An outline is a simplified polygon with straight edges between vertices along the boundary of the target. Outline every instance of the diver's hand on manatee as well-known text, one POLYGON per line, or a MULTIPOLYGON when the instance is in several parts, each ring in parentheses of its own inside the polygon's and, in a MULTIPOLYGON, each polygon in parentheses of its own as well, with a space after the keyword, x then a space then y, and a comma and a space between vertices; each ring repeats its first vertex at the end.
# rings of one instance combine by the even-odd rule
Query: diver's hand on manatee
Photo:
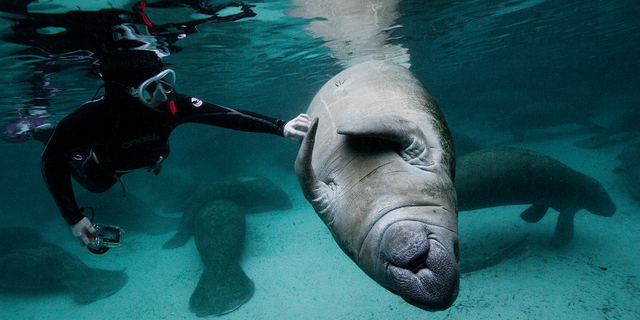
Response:
POLYGON ((306 114, 301 114, 293 119, 287 122, 284 127, 283 132, 284 137, 287 138, 298 141, 302 141, 311 124, 311 118, 306 114))
POLYGON ((77 223, 71 227, 72 233, 79 241, 82 246, 87 246, 91 244, 88 234, 95 234, 96 231, 93 225, 89 219, 85 217, 77 223))

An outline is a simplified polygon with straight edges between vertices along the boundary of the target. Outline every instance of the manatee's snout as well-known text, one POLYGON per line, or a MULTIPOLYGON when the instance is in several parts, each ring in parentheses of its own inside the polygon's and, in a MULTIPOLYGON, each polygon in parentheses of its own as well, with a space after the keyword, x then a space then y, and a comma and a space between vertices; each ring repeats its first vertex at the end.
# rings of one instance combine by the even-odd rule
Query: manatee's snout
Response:
POLYGON ((459 286, 459 272, 457 263, 453 253, 445 249, 444 245, 429 235, 426 225, 420 222, 412 221, 401 221, 393 224, 385 231, 382 241, 382 253, 389 262, 388 275, 395 284, 395 291, 406 301, 416 306, 429 311, 443 310, 451 306, 457 297, 459 286))

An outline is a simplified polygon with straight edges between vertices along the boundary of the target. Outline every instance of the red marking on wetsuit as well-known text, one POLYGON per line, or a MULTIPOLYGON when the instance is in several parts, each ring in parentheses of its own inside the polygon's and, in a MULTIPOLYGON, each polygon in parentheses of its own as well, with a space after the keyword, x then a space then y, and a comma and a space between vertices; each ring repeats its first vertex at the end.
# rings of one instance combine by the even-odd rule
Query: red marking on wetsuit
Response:
POLYGON ((176 115, 175 114, 177 111, 177 109, 176 109, 174 101, 170 101, 170 109, 172 113, 172 115, 176 115))
MULTIPOLYGON (((153 27, 153 25, 146 15, 142 10, 146 7, 146 2, 141 2, 135 6, 133 7, 138 10, 136 10, 141 16, 145 24, 149 27, 153 27)), ((152 35, 157 35, 157 33, 155 32, 151 32, 152 35)))

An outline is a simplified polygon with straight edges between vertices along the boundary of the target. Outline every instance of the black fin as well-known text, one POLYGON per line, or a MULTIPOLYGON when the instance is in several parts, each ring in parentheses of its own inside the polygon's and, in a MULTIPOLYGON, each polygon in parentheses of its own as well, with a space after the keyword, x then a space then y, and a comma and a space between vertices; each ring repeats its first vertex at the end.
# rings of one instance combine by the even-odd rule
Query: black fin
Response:
POLYGON ((527 209, 522 212, 520 216, 523 220, 530 223, 534 223, 538 222, 544 217, 547 212, 549 208, 549 206, 541 204, 533 204, 527 209))

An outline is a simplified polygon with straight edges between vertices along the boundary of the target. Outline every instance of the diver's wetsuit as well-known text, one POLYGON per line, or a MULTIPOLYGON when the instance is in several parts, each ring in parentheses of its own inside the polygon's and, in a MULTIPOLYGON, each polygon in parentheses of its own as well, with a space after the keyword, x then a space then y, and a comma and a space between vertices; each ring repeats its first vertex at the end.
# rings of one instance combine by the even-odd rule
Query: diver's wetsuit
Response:
POLYGON ((70 177, 72 176, 90 192, 104 192, 117 182, 117 177, 127 172, 144 168, 151 168, 160 160, 168 155, 168 139, 173 129, 184 123, 201 123, 243 131, 269 133, 283 136, 284 120, 275 119, 247 111, 235 110, 208 103, 185 95, 173 93, 168 101, 159 107, 160 112, 144 106, 135 98, 129 95, 108 99, 104 97, 87 103, 60 121, 47 145, 42 158, 41 168, 46 183, 63 216, 69 225, 74 225, 84 217, 81 213, 76 202, 70 177))

